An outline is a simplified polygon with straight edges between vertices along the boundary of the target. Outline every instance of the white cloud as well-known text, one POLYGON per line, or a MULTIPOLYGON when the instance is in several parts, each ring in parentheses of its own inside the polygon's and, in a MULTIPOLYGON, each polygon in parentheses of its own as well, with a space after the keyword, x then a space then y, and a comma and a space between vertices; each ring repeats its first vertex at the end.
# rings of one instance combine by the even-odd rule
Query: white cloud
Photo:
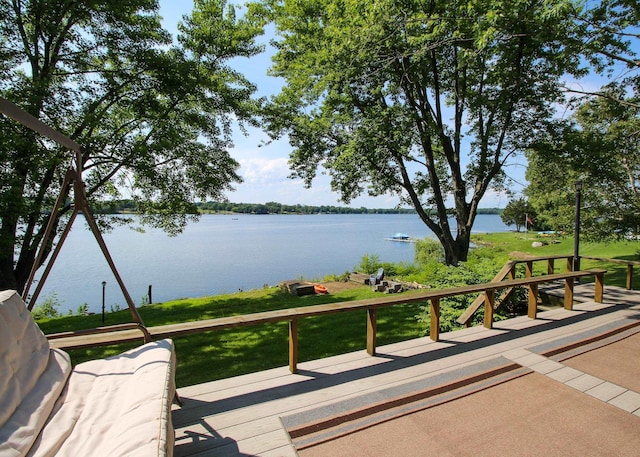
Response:
POLYGON ((240 173, 247 184, 253 185, 258 184, 275 183, 284 181, 290 173, 287 158, 283 157, 273 159, 259 158, 247 158, 239 160, 240 164, 240 173))

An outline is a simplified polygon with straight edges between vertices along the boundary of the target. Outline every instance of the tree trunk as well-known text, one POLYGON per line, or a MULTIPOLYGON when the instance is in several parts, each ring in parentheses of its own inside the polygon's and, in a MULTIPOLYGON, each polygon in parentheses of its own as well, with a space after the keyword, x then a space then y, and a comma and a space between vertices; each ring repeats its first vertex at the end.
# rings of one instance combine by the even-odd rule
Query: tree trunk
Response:
POLYGON ((7 191, 6 198, 10 205, 3 206, 4 210, 0 215, 0 290, 6 290, 8 289, 21 291, 18 286, 18 281, 14 269, 16 231, 18 226, 18 216, 20 209, 16 207, 22 202, 22 188, 18 186, 13 186, 7 191))
MULTIPOLYGON (((12 256, 6 254, 6 248, 1 250, 5 252, 0 252, 0 290, 7 290, 9 289, 14 290, 18 290, 17 281, 14 272, 13 267, 13 263, 12 256)), ((4 235, 0 235, 1 238, 4 235)))
POLYGON ((470 242, 469 232, 465 231, 464 233, 459 233, 455 239, 451 238, 447 240, 442 241, 442 245, 445 253, 445 264, 456 266, 461 262, 467 261, 470 242))

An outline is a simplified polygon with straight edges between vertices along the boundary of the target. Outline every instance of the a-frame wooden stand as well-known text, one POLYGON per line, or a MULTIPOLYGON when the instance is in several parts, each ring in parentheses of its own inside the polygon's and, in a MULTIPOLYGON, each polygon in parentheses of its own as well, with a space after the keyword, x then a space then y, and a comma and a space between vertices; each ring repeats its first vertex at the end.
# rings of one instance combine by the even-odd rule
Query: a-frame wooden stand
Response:
POLYGON ((34 263, 23 293, 23 299, 28 305, 28 310, 32 309, 39 295, 68 234, 79 212, 82 212, 122 292, 136 326, 143 332, 145 342, 149 342, 151 338, 121 277, 118 272, 90 208, 86 196, 85 185, 82 179, 82 150, 81 146, 69 138, 48 126, 7 100, 0 98, 0 112, 16 120, 31 129, 55 141, 65 147, 75 152, 74 160, 75 164, 67 172, 58 198, 52 211, 34 263), (72 185, 74 198, 73 211, 49 260, 32 296, 28 299, 29 291, 37 270, 42 261, 46 246, 50 239, 68 190, 72 185))

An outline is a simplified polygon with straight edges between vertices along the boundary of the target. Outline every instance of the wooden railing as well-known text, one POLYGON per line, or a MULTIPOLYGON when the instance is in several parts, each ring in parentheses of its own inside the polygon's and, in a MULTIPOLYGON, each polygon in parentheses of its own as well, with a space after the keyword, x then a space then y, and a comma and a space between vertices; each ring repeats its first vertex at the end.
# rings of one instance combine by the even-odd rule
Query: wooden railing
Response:
MULTIPOLYGON (((533 266, 535 262, 547 262, 547 274, 554 274, 555 270, 555 260, 566 259, 566 271, 569 272, 573 269, 572 255, 558 255, 556 256, 532 257, 521 260, 510 260, 505 265, 496 275, 492 280, 491 283, 503 282, 508 276, 510 280, 516 278, 516 268, 518 264, 526 263, 525 277, 533 277, 533 266)), ((485 305, 485 294, 480 294, 457 320, 458 323, 468 327, 472 324, 473 317, 478 310, 485 305)), ((494 311, 498 309, 509 297, 515 289, 515 287, 507 287, 495 301, 494 311)))
POLYGON ((633 290, 633 269, 634 265, 640 265, 640 261, 632 261, 616 259, 605 258, 586 256, 579 256, 583 259, 588 259, 602 262, 620 264, 626 264, 627 268, 626 282, 626 286, 627 290, 633 290))
POLYGON ((80 341, 83 339, 101 339, 96 337, 98 335, 107 335, 104 339, 108 340, 112 334, 121 334, 127 335, 131 332, 124 332, 134 330, 136 335, 141 332, 145 342, 150 342, 152 338, 147 328, 140 323, 126 323, 122 324, 117 324, 101 327, 91 329, 63 332, 46 335, 50 342, 50 345, 54 347, 89 347, 94 345, 76 345, 58 346, 55 342, 51 342, 60 339, 64 339, 68 342, 74 339, 80 341))
MULTIPOLYGON (((444 298, 454 296, 479 293, 483 294, 485 307, 484 326, 492 329, 496 291, 516 287, 529 287, 528 316, 534 320, 537 315, 537 284, 561 280, 565 280, 565 296, 564 307, 570 311, 573 307, 573 288, 575 279, 588 276, 595 276, 595 302, 603 302, 603 285, 605 270, 595 269, 589 270, 514 279, 440 290, 431 290, 355 301, 334 303, 271 311, 258 313, 152 327, 147 329, 153 339, 175 337, 229 328, 287 321, 289 325, 289 368, 294 374, 297 370, 298 350, 298 320, 308 317, 357 310, 366 310, 366 349, 371 356, 376 354, 377 317, 377 308, 410 303, 430 301, 430 338, 435 341, 439 341, 440 323, 440 301, 444 298)), ((57 335, 49 335, 50 343, 53 347, 72 348, 96 346, 136 340, 140 338, 139 329, 118 331, 110 334, 103 333, 93 335, 66 333, 63 338, 56 338, 57 335)))

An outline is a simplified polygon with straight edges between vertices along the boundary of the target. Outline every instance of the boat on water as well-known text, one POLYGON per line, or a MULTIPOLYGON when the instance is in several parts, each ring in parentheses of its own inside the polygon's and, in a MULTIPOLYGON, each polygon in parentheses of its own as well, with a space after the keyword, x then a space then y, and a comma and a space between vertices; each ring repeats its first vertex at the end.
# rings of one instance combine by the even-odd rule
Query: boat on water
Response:
POLYGON ((417 240, 404 233, 398 232, 385 239, 386 240, 392 241, 407 242, 416 242, 417 240))

